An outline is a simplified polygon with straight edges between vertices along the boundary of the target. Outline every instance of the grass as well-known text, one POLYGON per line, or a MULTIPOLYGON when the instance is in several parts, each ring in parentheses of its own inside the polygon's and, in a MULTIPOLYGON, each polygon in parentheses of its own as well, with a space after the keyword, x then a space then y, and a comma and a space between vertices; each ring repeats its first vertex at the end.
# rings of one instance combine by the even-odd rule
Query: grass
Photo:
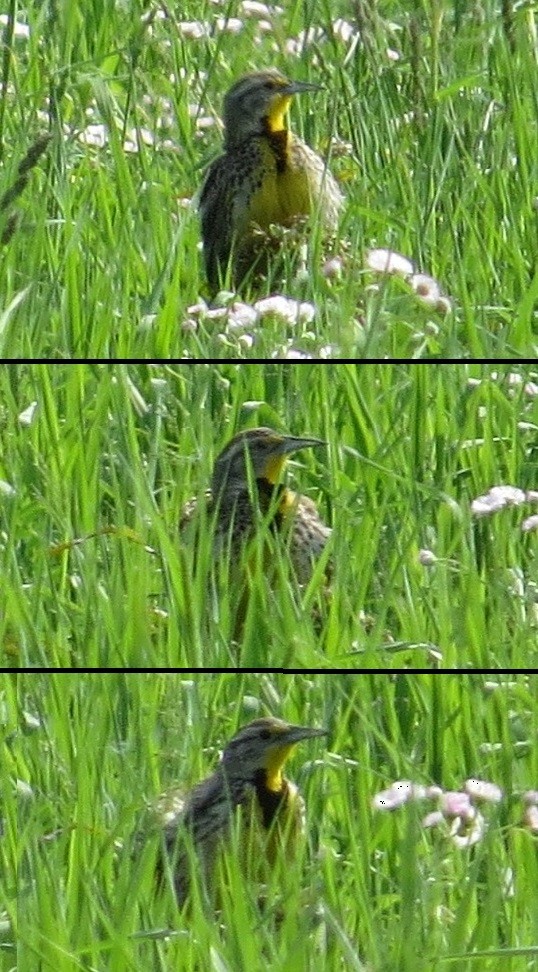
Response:
POLYGON ((471 502, 497 484, 536 489, 536 406, 530 365, 497 368, 480 364, 290 364, 76 365, 13 365, 0 370, 0 422, 2 427, 0 553, 4 609, 0 614, 1 664, 17 667, 198 667, 295 668, 375 667, 525 668, 537 665, 536 614, 537 569, 534 534, 520 528, 534 506, 529 502, 480 519, 472 515, 471 502), (313 627, 308 606, 317 598, 322 578, 318 573, 301 601, 289 581, 284 557, 278 558, 285 580, 276 599, 258 567, 244 630, 236 645, 227 597, 208 605, 204 564, 211 558, 208 544, 201 549, 196 569, 178 540, 177 525, 183 502, 207 488, 215 455, 238 429, 258 425, 326 439, 327 449, 307 450, 288 466, 288 483, 314 499, 325 521, 334 528, 329 552, 335 566, 331 602, 324 610, 321 634, 313 627), (434 564, 425 567, 418 557, 421 550, 432 551, 434 564), (374 620, 366 628, 359 618, 362 610, 374 620))
POLYGON ((342 357, 532 357, 536 355, 536 138, 536 47, 532 3, 495 2, 474 5, 444 0, 410 6, 396 2, 347 4, 293 2, 269 17, 273 28, 268 32, 234 0, 221 7, 184 0, 181 23, 165 4, 102 4, 89 0, 67 5, 31 0, 22 8, 9 0, 10 23, 30 27, 26 39, 6 27, 0 103, 0 198, 18 182, 20 165, 40 134, 50 133, 52 141, 0 215, 4 242, 0 264, 0 347, 4 357, 191 358, 304 355, 342 357), (338 246, 345 266, 340 278, 325 278, 319 240, 311 242, 306 275, 287 278, 278 263, 264 286, 245 294, 247 301, 276 291, 315 305, 315 321, 289 325, 275 315, 241 327, 189 311, 206 293, 201 264, 197 218, 191 201, 200 185, 204 168, 221 149, 219 127, 199 123, 220 115, 223 93, 241 72, 272 64, 297 77, 323 83, 323 93, 298 99, 292 110, 293 127, 324 154, 332 148, 330 164, 347 194, 338 246), (378 279, 365 269, 364 254, 371 246, 396 249, 437 280, 454 307, 445 318, 419 300, 400 278, 378 279), (308 28, 319 32, 294 54, 288 44, 308 28), (346 41, 339 35, 337 16, 346 17, 352 32, 346 41), (89 144, 88 124, 103 138, 103 145, 89 144), (194 20, 204 32, 199 38, 181 24, 194 20))
POLYGON ((18 941, 19 970, 133 970, 137 969, 302 970, 311 969, 440 970, 521 972, 535 967, 538 932, 535 892, 538 880, 534 838, 521 824, 520 791, 537 784, 538 681, 534 675, 432 674, 237 674, 32 673, 1 676, 0 697, 5 744, 0 751, 4 781, 1 895, 4 968, 15 967, 14 940, 18 941), (244 721, 269 712, 303 724, 327 726, 329 740, 304 743, 290 761, 288 771, 306 798, 310 854, 303 873, 298 865, 289 866, 284 887, 274 889, 268 909, 260 915, 252 888, 244 888, 233 868, 224 898, 222 924, 208 922, 196 901, 189 922, 179 917, 171 894, 156 894, 154 871, 157 839, 150 839, 135 853, 137 833, 145 805, 171 784, 188 787, 211 771, 221 747, 244 721), (481 842, 460 850, 441 831, 421 829, 424 806, 408 805, 387 815, 371 808, 372 795, 397 778, 457 790, 468 777, 488 779, 504 789, 503 802, 482 810, 489 823, 481 842), (286 917, 276 933, 272 908, 283 910, 286 917), (304 900, 317 902, 318 919, 313 924, 304 900))

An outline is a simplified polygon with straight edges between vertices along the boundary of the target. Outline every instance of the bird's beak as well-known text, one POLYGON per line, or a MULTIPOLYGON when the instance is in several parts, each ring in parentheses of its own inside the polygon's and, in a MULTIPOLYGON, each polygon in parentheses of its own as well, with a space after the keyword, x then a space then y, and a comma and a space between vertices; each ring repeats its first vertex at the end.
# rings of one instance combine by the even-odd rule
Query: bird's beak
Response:
POLYGON ((291 81, 281 89, 281 93, 287 95, 291 96, 299 93, 311 91, 318 91, 323 90, 322 86, 318 84, 308 82, 296 81, 291 81))
POLYGON ((324 736, 328 736, 328 730, 319 728, 296 726, 292 725, 285 730, 279 738, 279 741, 288 745, 294 745, 306 739, 324 736))
POLYGON ((281 444, 281 454, 290 454, 305 448, 323 446, 328 445, 325 441, 307 437, 302 437, 286 436, 281 444))
POLYGON ((302 449, 309 447, 315 447, 328 444, 320 440, 308 437, 283 436, 280 441, 276 443, 265 469, 265 477, 270 483, 274 484, 280 475, 286 461, 285 457, 302 449))

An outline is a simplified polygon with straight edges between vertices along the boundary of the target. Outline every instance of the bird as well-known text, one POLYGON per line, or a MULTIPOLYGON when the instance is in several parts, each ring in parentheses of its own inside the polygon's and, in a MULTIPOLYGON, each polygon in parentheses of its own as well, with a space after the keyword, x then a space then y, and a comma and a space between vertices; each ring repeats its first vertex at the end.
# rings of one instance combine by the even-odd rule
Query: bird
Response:
POLYGON ((246 74, 233 84, 224 99, 224 151, 209 167, 200 191, 199 202, 205 269, 210 290, 214 294, 225 280, 228 266, 240 283, 253 261, 253 227, 267 231, 271 225, 291 226, 301 217, 307 217, 319 211, 322 223, 331 233, 336 230, 343 199, 340 189, 321 156, 287 128, 286 117, 291 100, 296 93, 321 91, 321 85, 290 80, 274 67, 246 74))
MULTIPOLYGON (((323 441, 312 437, 284 435, 264 426, 241 431, 235 435, 219 454, 214 464, 210 487, 205 494, 203 516, 198 497, 188 501, 183 508, 179 528, 182 542, 196 546, 200 541, 200 528, 213 526, 212 561, 215 566, 226 557, 233 574, 241 564, 242 550, 266 521, 271 534, 283 538, 295 581, 303 588, 310 581, 316 563, 333 531, 321 519, 315 504, 310 498, 294 492, 279 480, 289 455, 304 449, 326 445, 323 441)), ((267 548, 265 558, 268 568, 273 560, 272 551, 267 548)))
POLYGON ((200 885, 206 899, 215 907, 219 897, 218 867, 227 851, 237 850, 241 873, 250 880, 266 884, 280 860, 285 867, 291 866, 305 837, 305 803, 296 785, 283 775, 284 764, 299 742, 327 735, 326 729, 294 725, 273 716, 256 719, 241 728, 225 747, 221 759, 214 772, 183 796, 178 790, 172 790, 160 798, 155 808, 156 824, 160 819, 163 854, 158 866, 161 882, 168 869, 180 909, 188 900, 193 878, 193 865, 197 869, 200 885), (232 836, 237 833, 237 844, 232 836))

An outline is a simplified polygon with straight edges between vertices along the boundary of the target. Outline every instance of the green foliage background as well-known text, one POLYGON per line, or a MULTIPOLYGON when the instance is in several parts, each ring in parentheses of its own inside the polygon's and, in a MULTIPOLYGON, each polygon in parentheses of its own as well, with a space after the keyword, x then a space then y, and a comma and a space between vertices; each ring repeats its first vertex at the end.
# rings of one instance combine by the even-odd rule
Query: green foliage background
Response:
POLYGON ((536 490, 538 417, 531 366, 501 367, 494 374, 488 365, 380 364, 198 364, 174 365, 13 365, 0 369, 1 477, 0 554, 4 611, 0 612, 0 641, 3 663, 22 666, 331 668, 338 667, 531 667, 537 664, 536 611, 537 568, 535 532, 523 533, 521 524, 536 508, 530 502, 479 520, 471 515, 471 501, 501 483, 536 490), (330 552, 334 565, 331 600, 319 635, 310 620, 310 608, 323 580, 317 575, 302 600, 286 582, 278 598, 272 597, 262 569, 256 573, 248 617, 238 645, 231 642, 234 628, 227 596, 208 604, 206 566, 210 559, 209 542, 200 548, 196 569, 178 538, 178 521, 183 503, 206 490, 216 454, 238 429, 257 425, 324 438, 328 447, 304 452, 288 466, 288 484, 311 497, 334 530, 330 552), (431 550, 437 559, 431 568, 419 563, 419 550, 431 550), (363 611, 372 618, 366 626, 359 620, 363 611))
POLYGON ((0 261, 0 349, 6 357, 257 357, 289 354, 372 357, 443 356, 522 357, 536 355, 537 293, 536 187, 538 182, 535 6, 530 2, 427 0, 417 4, 300 0, 252 14, 237 0, 219 4, 183 0, 181 7, 135 0, 119 3, 102 0, 31 0, 23 6, 7 0, 12 22, 30 27, 27 39, 5 27, 0 106, 0 197, 17 181, 17 169, 36 137, 47 131, 53 139, 22 195, 0 217, 9 230, 0 261), (279 291, 316 305, 316 322, 289 327, 274 317, 241 333, 212 318, 191 326, 191 308, 204 294, 196 210, 185 202, 195 197, 205 167, 221 149, 220 129, 197 123, 220 116, 223 93, 242 72, 273 64, 294 77, 323 84, 324 92, 297 100, 292 112, 293 127, 325 155, 334 135, 331 164, 347 195, 341 230, 344 271, 339 281, 324 278, 319 241, 312 241, 306 277, 283 282, 288 266, 277 266, 260 294, 279 291), (434 276, 455 306, 445 319, 421 304, 400 279, 374 286, 364 267, 364 251, 377 246, 393 248, 411 258, 419 269, 434 276), (80 138, 90 126, 105 126, 105 144, 99 147, 80 138))
POLYGON ((535 786, 537 777, 538 681, 534 675, 414 674, 235 674, 38 673, 0 676, 0 700, 4 743, 0 750, 2 777, 6 782, 3 804, 4 836, 0 845, 3 955, 8 967, 14 966, 13 941, 19 939, 19 972, 140 969, 303 970, 316 968, 414 972, 444 969, 525 972, 535 966, 538 935, 536 837, 522 826, 521 791, 535 786), (266 713, 329 729, 329 738, 303 744, 289 762, 288 772, 306 797, 309 853, 303 868, 291 862, 282 885, 271 890, 265 913, 258 912, 255 895, 232 873, 220 921, 208 922, 196 902, 189 918, 179 916, 171 893, 157 894, 154 869, 159 840, 150 836, 141 845, 136 839, 145 805, 171 784, 187 788, 210 772, 222 747, 241 724, 266 713), (423 831, 420 821, 432 804, 415 804, 387 813, 372 810, 372 796, 398 778, 458 790, 468 777, 490 780, 504 789, 502 803, 480 807, 488 825, 481 842, 459 850, 443 830, 423 831))

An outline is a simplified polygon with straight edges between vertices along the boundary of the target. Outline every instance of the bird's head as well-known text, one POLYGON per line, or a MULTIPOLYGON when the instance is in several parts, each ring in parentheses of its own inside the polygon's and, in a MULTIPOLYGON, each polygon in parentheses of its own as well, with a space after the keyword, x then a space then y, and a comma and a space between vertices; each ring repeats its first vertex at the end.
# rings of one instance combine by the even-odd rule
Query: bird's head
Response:
POLYGON ((248 487, 248 464, 250 463, 254 479, 263 479, 273 485, 277 482, 289 455, 302 449, 324 445, 323 441, 309 437, 299 437, 280 434, 268 428, 261 427, 242 431, 232 439, 216 459, 212 479, 212 492, 217 497, 223 490, 248 487))
POLYGON ((289 80, 276 69, 268 69, 263 71, 250 73, 239 79, 226 94, 224 102, 224 116, 225 140, 227 149, 251 136, 277 132, 286 130, 285 117, 292 98, 297 93, 320 90, 320 86, 312 83, 289 80))
POLYGON ((303 740, 327 735, 326 729, 298 726, 273 717, 265 717, 253 721, 240 729, 223 751, 222 764, 227 776, 237 776, 253 782, 262 770, 265 774, 265 786, 277 793, 282 785, 282 769, 287 759, 297 744, 303 740))

